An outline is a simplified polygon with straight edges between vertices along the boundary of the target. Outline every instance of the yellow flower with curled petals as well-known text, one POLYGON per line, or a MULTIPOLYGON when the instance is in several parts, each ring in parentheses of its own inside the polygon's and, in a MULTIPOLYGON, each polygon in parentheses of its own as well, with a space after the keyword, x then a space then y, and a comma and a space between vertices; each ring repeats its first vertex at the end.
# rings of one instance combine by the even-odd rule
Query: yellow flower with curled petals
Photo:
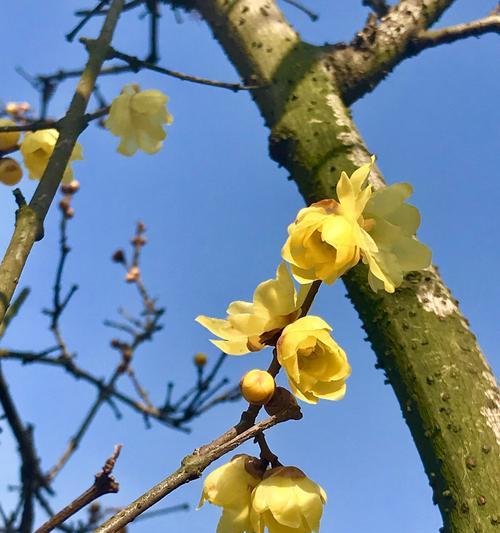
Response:
POLYGON ((369 232, 377 247, 377 252, 364 252, 364 260, 369 266, 370 270, 368 279, 371 287, 375 290, 384 289, 388 292, 394 292, 395 288, 401 285, 405 272, 424 269, 431 264, 431 250, 425 245, 416 239, 415 235, 420 223, 420 215, 418 209, 414 206, 404 202, 412 193, 412 186, 407 183, 398 183, 375 192, 369 200, 364 211, 364 216, 371 221, 369 232))
POLYGON ((288 324, 294 321, 300 315, 300 309, 310 285, 303 285, 297 294, 292 278, 285 264, 281 263, 277 270, 276 278, 268 280, 258 285, 254 293, 253 302, 237 301, 231 303, 227 310, 227 319, 212 318, 200 315, 195 320, 223 340, 212 340, 211 342, 224 352, 233 355, 240 355, 263 349, 268 341, 278 334, 288 324))
POLYGON ((344 351, 333 339, 330 334, 331 328, 324 320, 316 316, 306 316, 285 327, 276 345, 278 361, 285 370, 292 392, 300 399, 309 403, 317 403, 319 399, 338 400, 344 397, 346 389, 346 381, 352 372, 344 351))
MULTIPOLYGON (((0 134, 0 151, 6 151, 14 148, 17 144, 20 138, 20 132, 5 132, 0 134)), ((16 126, 15 122, 9 119, 0 119, 0 127, 5 127, 16 126)))
POLYGON ((198 509, 207 501, 224 509, 217 528, 217 533, 253 533, 253 528, 250 519, 251 499, 252 491, 262 479, 261 463, 257 458, 246 455, 237 455, 229 462, 210 473, 206 478, 203 485, 203 490, 198 509))
MULTIPOLYGON (((49 160, 54 150, 59 134, 56 129, 46 129, 38 131, 26 133, 21 144, 20 149, 25 165, 29 172, 29 178, 37 180, 41 178, 47 166, 49 160)), ((79 160, 83 160, 83 152, 80 144, 76 142, 70 157, 70 161, 79 160)), ((69 162, 63 174, 62 183, 66 184, 71 182, 73 178, 73 172, 69 162)))
POLYGON ((126 85, 119 96, 112 101, 110 112, 105 124, 112 134, 121 138, 117 151, 122 154, 128 156, 135 154, 137 150, 141 150, 149 154, 153 154, 159 151, 166 136, 163 125, 173 123, 173 118, 166 109, 168 97, 159 90, 148 90, 140 91, 138 85, 126 85))
POLYGON ((262 482, 257 485, 252 494, 252 500, 251 521, 256 533, 263 533, 266 527, 270 533, 310 533, 319 531, 323 507, 327 500, 326 494, 322 487, 307 477, 302 471, 295 467, 276 467, 266 473, 262 482))
POLYGON ((290 264, 295 278, 301 283, 321 280, 330 284, 359 262, 362 249, 376 251, 376 245, 365 229, 362 213, 371 194, 371 186, 362 188, 374 162, 373 157, 371 163, 361 166, 350 177, 343 171, 337 186, 338 201, 331 199, 320 201, 300 210, 295 221, 288 228, 289 236, 282 250, 282 257, 290 264))

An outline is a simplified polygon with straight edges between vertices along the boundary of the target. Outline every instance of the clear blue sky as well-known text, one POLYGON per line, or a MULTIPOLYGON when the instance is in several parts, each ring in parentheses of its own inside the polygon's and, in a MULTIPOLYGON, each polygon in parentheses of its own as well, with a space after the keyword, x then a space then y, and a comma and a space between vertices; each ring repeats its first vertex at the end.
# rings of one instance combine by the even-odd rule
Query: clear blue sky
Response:
MULTIPOLYGON (((148 72, 100 81, 101 90, 112 98, 126 82, 138 82, 145 88, 159 88, 170 96, 170 109, 175 118, 162 151, 154 156, 139 154, 129 159, 115 153, 117 139, 92 126, 80 137, 86 159, 73 165, 82 188, 75 201, 76 216, 69 229, 73 251, 68 262, 66 282, 79 282, 80 288, 62 322, 65 334, 81 365, 102 376, 113 368, 117 355, 108 348, 112 332, 103 326, 103 319, 115 317, 118 305, 136 307, 135 293, 122 281, 122 271, 108 259, 113 250, 127 243, 135 222, 142 218, 149 229, 142 270, 147 283, 167 308, 164 331, 140 351, 134 366, 154 398, 161 402, 168 379, 186 387, 193 379, 192 353, 205 350, 214 359, 218 353, 208 342, 209 334, 193 321, 198 313, 222 317, 229 300, 250 298, 256 284, 274 274, 287 226, 303 203, 295 186, 267 155, 267 131, 249 95, 191 85, 148 72)), ((414 202, 422 212, 421 239, 432 247, 435 259, 496 371, 500 369, 497 345, 500 291, 494 274, 500 258, 497 233, 500 192, 498 169, 499 133, 498 93, 500 89, 498 36, 485 36, 428 51, 402 65, 372 93, 353 106, 353 114, 368 145, 389 182, 410 181, 415 186, 414 202)), ((355 314, 339 285, 323 290, 313 310, 333 325, 335 337, 347 350, 353 369, 345 400, 304 407, 305 420, 273 429, 268 440, 283 462, 298 466, 325 488, 329 496, 321 530, 339 533, 419 533, 438 532, 440 518, 415 448, 391 388, 385 385, 355 314)), ((122 486, 119 494, 102 499, 107 507, 125 504, 177 467, 181 456, 218 435, 238 418, 244 403, 221 406, 194 423, 192 434, 186 435, 158 426, 146 431, 140 417, 124 408, 124 420, 116 421, 107 407, 102 410, 76 455, 57 480, 54 507, 62 506, 86 487, 116 442, 125 446, 115 473, 122 486)), ((17 0, 4 6, 0 45, 1 99, 37 102, 34 90, 13 71, 16 64, 33 74, 81 66, 85 56, 80 43, 67 44, 63 36, 74 24, 72 13, 82 2, 17 0)), ((35 438, 45 469, 58 458, 94 396, 95 391, 54 369, 3 364, 24 420, 35 423, 35 438)), ((17 349, 40 349, 53 343, 41 310, 49 304, 56 260, 58 212, 53 208, 47 222, 47 237, 34 248, 20 285, 32 287, 32 295, 2 344, 17 349)), ((161 24, 161 63, 168 67, 211 78, 236 81, 238 77, 201 19, 187 14, 180 25, 166 8, 161 24)), ((289 6, 281 6, 305 38, 316 43, 349 39, 368 15, 360 0, 319 0, 307 2, 322 16, 315 24, 289 6)), ((132 531, 215 531, 219 511, 209 506, 200 511, 185 512, 132 526, 132 531)), ((123 16, 114 45, 120 50, 141 56, 146 52, 145 25, 134 12, 123 16)), ((0 434, 0 501, 15 501, 5 486, 18 482, 15 445, 7 431, 0 434)), ((457 23, 486 15, 494 6, 493 0, 457 1, 439 24, 457 23)), ((3 251, 11 232, 15 207, 8 187, 0 187, 0 245, 3 251)), ((224 372, 235 381, 249 368, 266 366, 269 352, 230 359, 224 372)), ((196 481, 172 494, 162 505, 190 502, 195 507, 202 484, 196 481)), ((60 86, 51 108, 53 116, 62 115, 75 85, 72 80, 60 86)), ((27 178, 20 185, 27 196, 34 188, 27 178)), ((92 22, 82 34, 93 36, 98 26, 92 22)), ((257 453, 253 445, 246 445, 247 453, 257 453)))

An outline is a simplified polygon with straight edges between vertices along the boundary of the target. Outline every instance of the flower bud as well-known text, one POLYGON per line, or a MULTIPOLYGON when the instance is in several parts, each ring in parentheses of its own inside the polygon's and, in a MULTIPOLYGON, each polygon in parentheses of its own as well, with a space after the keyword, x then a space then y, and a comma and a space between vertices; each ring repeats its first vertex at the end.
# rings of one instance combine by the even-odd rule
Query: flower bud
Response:
POLYGON ((0 158, 0 182, 10 186, 17 184, 21 180, 22 176, 22 170, 18 162, 13 159, 9 158, 0 158))
MULTIPOLYGON (((6 151, 14 148, 17 144, 21 135, 20 132, 5 132, 0 134, 0 151, 6 151)), ((16 126, 15 122, 9 119, 0 119, 0 127, 5 127, 16 126)))
POLYGON ((207 362, 207 355, 203 353, 199 352, 200 353, 196 353, 193 358, 194 364, 198 367, 203 367, 207 362))
POLYGON ((80 184, 78 180, 73 180, 69 183, 61 185, 61 191, 65 194, 74 194, 79 191, 80 185, 80 184))
POLYGON ((131 283, 135 282, 139 279, 140 275, 140 271, 138 267, 133 265, 127 273, 125 277, 126 282, 131 283))
POLYGON ((258 369, 254 369, 244 375, 240 382, 240 388, 243 396, 250 404, 263 405, 270 401, 275 391, 275 382, 273 377, 268 372, 258 369))
POLYGON ((125 263, 125 254, 123 250, 122 249, 118 249, 113 253, 112 258, 111 258, 113 262, 118 263, 125 263))

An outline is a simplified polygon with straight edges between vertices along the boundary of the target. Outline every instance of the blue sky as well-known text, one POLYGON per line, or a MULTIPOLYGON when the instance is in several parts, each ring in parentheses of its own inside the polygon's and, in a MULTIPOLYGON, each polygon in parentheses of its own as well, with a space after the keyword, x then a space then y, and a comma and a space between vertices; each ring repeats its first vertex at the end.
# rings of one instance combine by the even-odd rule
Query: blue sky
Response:
MULTIPOLYGON (((149 242, 143 254, 143 276, 166 310, 164 330, 138 353, 135 368, 154 399, 162 401, 166 382, 173 379, 181 389, 194 380, 192 353, 204 350, 212 360, 218 353, 208 342, 209 334, 193 321, 198 313, 221 317, 229 301, 250 298, 255 285, 274 274, 287 226, 303 203, 295 186, 267 155, 267 131, 249 95, 189 84, 150 73, 103 79, 99 88, 109 97, 116 96, 124 83, 137 82, 144 88, 159 88, 170 96, 169 108, 174 117, 163 150, 154 156, 140 154, 128 159, 116 153, 117 139, 93 126, 80 137, 86 159, 73 165, 82 187, 74 203, 76 215, 69 228, 73 250, 68 261, 66 283, 77 282, 81 287, 61 322, 71 350, 77 352, 80 364, 103 376, 116 365, 116 354, 108 348, 113 332, 102 325, 105 318, 116 318, 116 307, 138 308, 133 290, 122 281, 122 271, 108 259, 115 249, 127 243, 137 219, 146 222, 149 242)), ((353 105, 354 118, 388 182, 411 181, 415 190, 413 201, 422 212, 421 239, 432 247, 435 259, 494 368, 498 373, 498 303, 500 292, 493 273, 500 258, 496 231, 500 190, 498 176, 499 120, 497 96, 500 88, 498 36, 487 36, 429 50, 403 64, 372 93, 353 105)), ((304 407, 305 420, 273 429, 268 440, 282 462, 299 466, 329 493, 322 531, 405 533, 437 531, 441 523, 423 469, 391 388, 384 384, 383 374, 374 368, 375 360, 341 284, 322 290, 313 310, 333 325, 335 337, 349 355, 353 370, 345 400, 304 407)), ((115 473, 122 486, 119 494, 102 499, 106 507, 125 504, 177 467, 182 456, 221 433, 238 418, 244 403, 220 406, 194 423, 190 436, 157 426, 145 431, 141 418, 125 409, 121 422, 105 407, 86 436, 79 451, 57 480, 54 507, 59 507, 85 489, 116 442, 125 446, 115 473)), ((13 69, 18 65, 33 74, 80 66, 86 57, 80 44, 64 41, 80 2, 10 2, 0 37, 2 83, 0 99, 38 101, 34 91, 13 69)), ((35 424, 35 439, 45 469, 56 461, 94 396, 93 390, 52 368, 25 367, 8 362, 3 365, 24 419, 35 424)), ((34 248, 20 285, 33 288, 29 300, 2 344, 17 349, 41 349, 53 343, 41 310, 49 304, 56 260, 58 211, 54 208, 48 216, 46 238, 34 248)), ((167 9, 162 17, 161 63, 167 67, 216 79, 237 81, 237 75, 205 25, 196 15, 184 15, 180 25, 167 9)), ((349 39, 368 15, 360 0, 308 2, 321 16, 315 24, 289 6, 281 6, 305 39, 317 43, 349 39)), ((202 510, 185 512, 135 525, 132 531, 214 531, 219 511, 208 506, 202 510)), ((147 52, 146 23, 133 12, 122 17, 113 46, 122 51, 141 56, 147 52)), ((7 431, 0 434, 0 502, 15 501, 5 486, 17 482, 16 446, 7 431)), ((457 23, 482 16, 492 10, 494 2, 458 0, 438 25, 457 23)), ((0 246, 4 249, 10 236, 15 211, 10 189, 0 188, 0 246)), ((267 366, 269 352, 229 360, 224 373, 236 382, 247 369, 267 366)), ((201 480, 174 492, 162 505, 198 502, 201 480)), ((74 80, 61 84, 51 107, 53 117, 62 115, 74 88, 74 80)), ((26 177, 20 187, 28 197, 35 186, 26 177)), ((82 35, 93 36, 99 27, 92 22, 82 35)), ((248 453, 258 453, 250 443, 243 448, 248 453)))

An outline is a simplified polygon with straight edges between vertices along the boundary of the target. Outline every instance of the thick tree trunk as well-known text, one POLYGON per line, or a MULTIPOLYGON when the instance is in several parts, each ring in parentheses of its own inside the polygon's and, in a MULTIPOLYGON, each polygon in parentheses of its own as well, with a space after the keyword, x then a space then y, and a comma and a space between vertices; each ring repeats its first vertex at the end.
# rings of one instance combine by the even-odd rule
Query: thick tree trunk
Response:
MULTIPOLYGON (((378 365, 385 370, 400 403, 403 414, 415 441, 443 517, 444 531, 456 533, 497 532, 500 524, 500 395, 493 375, 454 299, 442 281, 436 268, 410 274, 395 295, 372 292, 368 286, 366 268, 360 265, 344 278, 350 297, 362 320, 378 359, 378 365)), ((350 171, 369 160, 369 154, 343 101, 332 62, 327 50, 303 43, 286 21, 272 0, 197 0, 197 6, 242 77, 246 80, 263 84, 264 88, 254 91, 254 98, 270 130, 270 150, 273 158, 288 169, 307 203, 334 196, 336 182, 342 169, 350 171)), ((384 186, 383 177, 376 169, 371 180, 375 188, 384 186)))

